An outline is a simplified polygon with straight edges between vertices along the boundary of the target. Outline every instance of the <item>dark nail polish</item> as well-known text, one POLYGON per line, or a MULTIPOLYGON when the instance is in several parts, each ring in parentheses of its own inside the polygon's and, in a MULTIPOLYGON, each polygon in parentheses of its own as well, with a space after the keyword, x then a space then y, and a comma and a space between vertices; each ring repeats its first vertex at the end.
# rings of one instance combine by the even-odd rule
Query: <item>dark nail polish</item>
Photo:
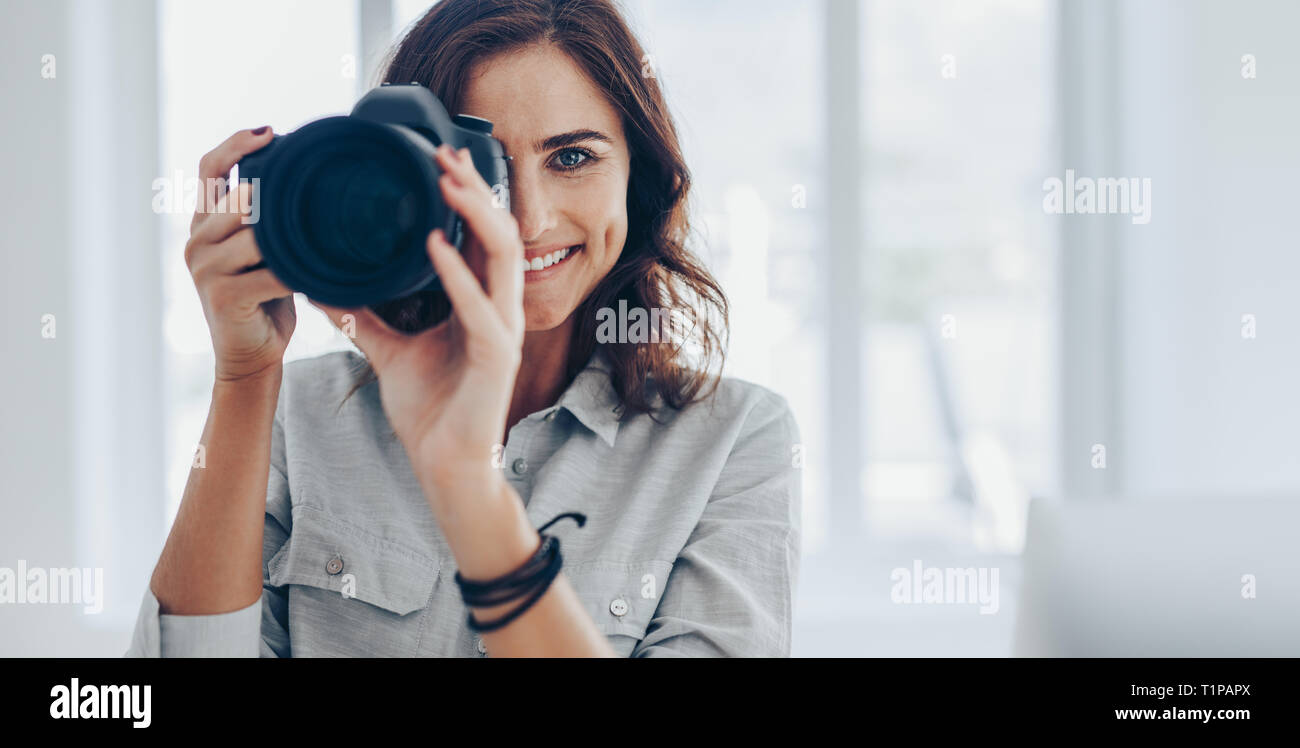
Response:
POLYGON ((252 130, 252 135, 260 135, 265 133, 269 128, 269 126, 263 126, 256 129, 252 130))

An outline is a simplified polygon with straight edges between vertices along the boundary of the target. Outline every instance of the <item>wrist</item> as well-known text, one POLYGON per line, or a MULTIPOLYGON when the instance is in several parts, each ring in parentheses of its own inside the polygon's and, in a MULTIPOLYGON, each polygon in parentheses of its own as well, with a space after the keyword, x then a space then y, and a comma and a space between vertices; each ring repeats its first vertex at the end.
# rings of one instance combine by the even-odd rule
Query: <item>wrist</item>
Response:
POLYGON ((496 484, 485 488, 475 495, 457 495, 454 501, 444 502, 434 509, 436 518, 447 540, 459 571, 466 579, 489 580, 508 574, 526 562, 538 548, 541 536, 532 526, 519 496, 505 480, 498 477, 496 484))
POLYGON ((459 458, 440 450, 434 465, 420 465, 416 467, 416 474, 436 512, 441 507, 450 508, 463 501, 478 503, 486 496, 496 497, 507 491, 517 500, 517 496, 507 482, 499 469, 493 467, 490 458, 459 458))
POLYGON ((252 373, 237 375, 224 372, 219 369, 215 372, 213 388, 214 392, 235 393, 264 394, 268 392, 278 393, 283 375, 283 362, 277 362, 252 373))
POLYGON ((278 367, 275 371, 253 378, 246 378, 237 380, 219 379, 214 381, 212 392, 212 402, 215 409, 222 412, 238 413, 248 416, 260 414, 273 415, 277 404, 281 380, 282 371, 278 367))

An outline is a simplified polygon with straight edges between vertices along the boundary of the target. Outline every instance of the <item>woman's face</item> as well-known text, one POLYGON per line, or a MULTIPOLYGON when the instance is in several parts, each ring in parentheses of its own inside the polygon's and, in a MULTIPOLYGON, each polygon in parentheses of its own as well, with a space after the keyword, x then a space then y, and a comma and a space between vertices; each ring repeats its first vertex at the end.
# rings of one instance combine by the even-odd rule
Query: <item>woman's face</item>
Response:
MULTIPOLYGON (((615 264, 623 248, 627 231, 626 195, 630 160, 620 116, 570 57, 552 44, 539 44, 483 60, 472 68, 461 112, 493 121, 493 135, 503 143, 510 161, 510 202, 532 270, 525 273, 524 308, 526 331, 551 330, 565 321, 615 264), (553 264, 541 270, 548 254, 553 264)), ((472 267, 482 258, 467 258, 472 267)))

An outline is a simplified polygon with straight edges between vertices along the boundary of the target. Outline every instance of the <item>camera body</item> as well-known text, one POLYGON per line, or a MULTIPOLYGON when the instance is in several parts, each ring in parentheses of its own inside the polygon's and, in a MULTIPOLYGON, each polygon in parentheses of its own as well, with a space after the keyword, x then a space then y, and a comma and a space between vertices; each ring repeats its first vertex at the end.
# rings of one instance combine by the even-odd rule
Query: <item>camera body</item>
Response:
POLYGON ((290 133, 274 136, 269 144, 239 161, 238 181, 251 183, 259 217, 252 227, 265 264, 286 286, 325 304, 343 307, 374 305, 438 285, 426 248, 427 235, 440 227, 454 247, 461 248, 465 231, 462 218, 446 205, 437 182, 442 173, 435 160, 435 149, 445 143, 456 149, 468 148, 475 168, 493 190, 498 205, 509 209, 508 161, 501 142, 491 136, 492 122, 464 114, 451 117, 431 90, 417 83, 385 84, 365 94, 349 115, 317 119, 290 133))

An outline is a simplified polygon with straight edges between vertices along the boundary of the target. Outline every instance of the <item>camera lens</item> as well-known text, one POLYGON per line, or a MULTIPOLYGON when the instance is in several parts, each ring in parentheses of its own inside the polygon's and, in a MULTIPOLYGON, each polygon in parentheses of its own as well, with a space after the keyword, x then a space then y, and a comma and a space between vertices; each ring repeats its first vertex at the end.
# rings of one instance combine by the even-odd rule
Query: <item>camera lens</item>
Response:
POLYGON ((302 190, 298 196, 301 220, 308 241, 319 253, 322 259, 350 272, 359 272, 376 263, 388 264, 410 239, 419 212, 412 194, 415 190, 415 180, 409 168, 370 168, 377 159, 356 149, 342 148, 312 166, 301 178, 302 190))
POLYGON ((409 128, 342 117, 320 119, 285 137, 272 167, 263 179, 260 206, 263 212, 255 231, 267 265, 287 285, 321 302, 341 306, 361 306, 399 297, 428 286, 436 278, 425 249, 425 237, 436 226, 450 232, 454 214, 445 206, 438 188, 433 143, 409 128))

